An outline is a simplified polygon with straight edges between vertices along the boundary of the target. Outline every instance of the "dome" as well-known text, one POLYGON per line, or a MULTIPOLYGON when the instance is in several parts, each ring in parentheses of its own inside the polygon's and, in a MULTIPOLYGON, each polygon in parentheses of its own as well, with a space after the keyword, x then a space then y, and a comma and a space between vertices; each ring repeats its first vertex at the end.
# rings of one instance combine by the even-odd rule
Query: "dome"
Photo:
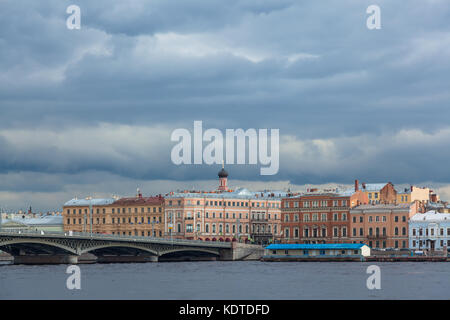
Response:
POLYGON ((222 167, 221 172, 220 170, 218 174, 219 178, 227 178, 228 176, 228 175, 227 171, 223 168, 222 167))

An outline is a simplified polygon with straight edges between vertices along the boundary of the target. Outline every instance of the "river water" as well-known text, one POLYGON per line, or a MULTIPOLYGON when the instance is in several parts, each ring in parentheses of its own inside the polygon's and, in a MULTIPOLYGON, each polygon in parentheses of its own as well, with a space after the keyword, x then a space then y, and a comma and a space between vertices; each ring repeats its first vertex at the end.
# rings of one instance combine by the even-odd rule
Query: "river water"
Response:
POLYGON ((376 263, 381 269, 381 290, 368 290, 366 284, 367 278, 371 275, 366 273, 367 267, 374 263, 344 262, 229 262, 213 261, 209 262, 181 262, 130 264, 81 264, 81 290, 68 290, 65 283, 70 274, 66 274, 67 265, 26 266, 22 265, 0 265, 0 299, 185 299, 189 300, 230 299, 394 299, 450 299, 450 263, 413 262, 391 263, 376 263))

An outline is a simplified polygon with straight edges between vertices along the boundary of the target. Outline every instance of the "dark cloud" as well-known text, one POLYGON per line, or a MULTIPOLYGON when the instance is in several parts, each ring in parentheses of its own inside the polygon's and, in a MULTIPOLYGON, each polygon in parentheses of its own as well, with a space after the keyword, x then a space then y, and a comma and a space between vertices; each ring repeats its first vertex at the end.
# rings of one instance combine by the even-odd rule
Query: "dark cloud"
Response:
MULTIPOLYGON (((445 0, 377 1, 382 10, 382 30, 371 31, 366 28, 366 9, 373 1, 302 1, 276 0, 104 1, 47 1, 4 1, 0 3, 0 152, 0 173, 38 173, 62 176, 98 172, 131 179, 162 179, 188 181, 213 177, 217 169, 204 166, 175 167, 169 160, 171 130, 181 127, 191 128, 194 120, 203 120, 205 127, 226 128, 279 128, 283 138, 291 137, 295 143, 280 154, 280 173, 274 177, 258 177, 259 167, 231 167, 235 175, 241 179, 289 180, 295 183, 350 182, 356 176, 374 180, 395 180, 399 182, 429 181, 446 182, 450 179, 446 172, 448 117, 450 54, 450 9, 445 0), (71 4, 80 5, 82 14, 82 30, 68 30, 65 25, 66 9, 71 4), (407 134, 425 138, 406 145, 391 138, 396 136, 408 141, 407 134), (316 140, 324 143, 325 147, 315 144, 316 140)), ((18 190, 20 183, 8 183, 9 190, 18 190)))

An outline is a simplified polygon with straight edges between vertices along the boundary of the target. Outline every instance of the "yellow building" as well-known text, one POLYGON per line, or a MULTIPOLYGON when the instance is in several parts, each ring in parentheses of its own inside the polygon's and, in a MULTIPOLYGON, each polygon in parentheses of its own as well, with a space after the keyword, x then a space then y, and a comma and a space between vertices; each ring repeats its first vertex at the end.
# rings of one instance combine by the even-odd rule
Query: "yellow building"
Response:
POLYGON ((423 203, 427 203, 430 199, 430 189, 428 188, 421 188, 414 186, 409 187, 411 188, 406 188, 397 192, 397 203, 410 203, 416 201, 422 202, 423 203))
POLYGON ((65 203, 63 210, 64 231, 90 232, 117 235, 163 237, 164 225, 164 198, 160 196, 154 197, 143 197, 140 192, 134 197, 117 199, 113 198, 101 199, 73 199, 65 203))
POLYGON ((356 179, 355 184, 355 188, 362 191, 363 193, 367 194, 368 198, 370 204, 379 204, 381 200, 381 195, 380 191, 389 183, 363 183, 361 184, 361 188, 359 188, 359 183, 356 179))

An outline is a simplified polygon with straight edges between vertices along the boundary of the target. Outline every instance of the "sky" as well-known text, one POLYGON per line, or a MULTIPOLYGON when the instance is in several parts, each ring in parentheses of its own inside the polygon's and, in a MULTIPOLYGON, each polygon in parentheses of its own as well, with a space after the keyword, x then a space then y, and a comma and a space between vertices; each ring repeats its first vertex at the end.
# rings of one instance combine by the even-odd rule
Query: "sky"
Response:
POLYGON ((39 1, 1 0, 0 8, 0 208, 15 210, 30 207, 43 211, 58 209, 72 197, 134 195, 138 186, 146 196, 184 189, 215 189, 220 165, 175 165, 171 160, 171 133, 178 128, 193 130, 194 121, 202 121, 204 129, 280 129, 279 172, 273 176, 260 176, 259 165, 227 165, 231 187, 245 186, 254 189, 299 189, 307 185, 352 184, 354 180, 431 186, 450 200, 450 72, 450 7, 447 0, 339 0, 309 1, 283 0, 143 0, 117 1, 43 0, 39 1), (368 5, 377 4, 381 10, 381 30, 369 30, 366 25, 368 5), (81 8, 81 29, 68 30, 66 8, 73 3, 81 8))

